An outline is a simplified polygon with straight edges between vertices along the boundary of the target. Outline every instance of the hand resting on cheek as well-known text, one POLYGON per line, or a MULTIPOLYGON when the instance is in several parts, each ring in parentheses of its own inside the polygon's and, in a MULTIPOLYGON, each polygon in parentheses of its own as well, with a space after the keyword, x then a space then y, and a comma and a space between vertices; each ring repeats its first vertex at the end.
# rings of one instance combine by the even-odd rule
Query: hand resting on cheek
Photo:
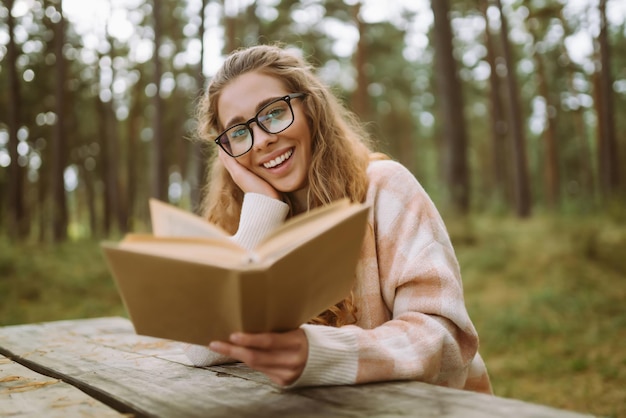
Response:
POLYGON ((219 159, 231 176, 233 180, 244 193, 255 193, 262 194, 275 199, 280 199, 279 192, 266 181, 255 174, 239 163, 236 158, 233 158, 227 155, 221 148, 219 151, 219 159))

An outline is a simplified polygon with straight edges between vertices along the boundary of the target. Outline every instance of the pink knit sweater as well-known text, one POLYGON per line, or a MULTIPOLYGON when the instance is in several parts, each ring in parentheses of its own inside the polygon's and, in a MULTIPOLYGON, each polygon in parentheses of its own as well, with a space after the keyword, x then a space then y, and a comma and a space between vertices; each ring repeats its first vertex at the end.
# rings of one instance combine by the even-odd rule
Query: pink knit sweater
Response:
MULTIPOLYGON (((450 387, 492 393, 486 368, 478 352, 478 336, 465 308, 459 267, 443 221, 431 200, 412 174, 404 166, 392 161, 373 161, 368 168, 369 186, 366 203, 370 205, 369 224, 356 274, 357 279, 354 291, 358 320, 356 324, 338 328, 308 324, 302 325, 309 343, 308 360, 302 375, 291 387, 304 386, 350 384, 390 380, 417 380, 450 387)), ((286 207, 280 202, 258 195, 246 195, 238 237, 251 247, 262 238, 255 226, 260 219, 251 219, 259 213, 258 204, 264 207, 264 230, 268 229, 267 220, 279 224, 286 215, 286 207)), ((189 346, 185 352, 196 366, 205 366, 228 361, 203 347, 189 346)))

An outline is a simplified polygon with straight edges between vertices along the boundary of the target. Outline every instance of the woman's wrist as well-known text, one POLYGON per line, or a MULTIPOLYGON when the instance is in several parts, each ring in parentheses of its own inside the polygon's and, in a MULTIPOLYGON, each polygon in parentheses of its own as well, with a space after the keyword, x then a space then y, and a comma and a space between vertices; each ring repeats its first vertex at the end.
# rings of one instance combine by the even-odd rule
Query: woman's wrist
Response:
POLYGON ((241 246, 249 250, 254 249, 258 243, 262 241, 270 232, 283 223, 289 210, 289 206, 280 200, 271 198, 266 195, 257 193, 245 193, 240 219, 239 227, 237 233, 233 236, 233 240, 241 246))

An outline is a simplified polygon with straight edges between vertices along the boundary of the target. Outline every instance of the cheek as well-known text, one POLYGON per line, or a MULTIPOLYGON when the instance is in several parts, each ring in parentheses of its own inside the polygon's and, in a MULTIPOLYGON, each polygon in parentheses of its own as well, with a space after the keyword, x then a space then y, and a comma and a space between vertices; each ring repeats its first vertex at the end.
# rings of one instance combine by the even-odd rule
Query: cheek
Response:
POLYGON ((297 126, 297 135, 302 143, 304 145, 308 148, 306 149, 311 149, 312 147, 312 142, 311 131, 307 123, 303 122, 297 126))
POLYGON ((252 150, 246 154, 242 156, 237 158, 237 162, 244 167, 250 170, 252 167, 251 155, 250 154, 254 151, 252 150))

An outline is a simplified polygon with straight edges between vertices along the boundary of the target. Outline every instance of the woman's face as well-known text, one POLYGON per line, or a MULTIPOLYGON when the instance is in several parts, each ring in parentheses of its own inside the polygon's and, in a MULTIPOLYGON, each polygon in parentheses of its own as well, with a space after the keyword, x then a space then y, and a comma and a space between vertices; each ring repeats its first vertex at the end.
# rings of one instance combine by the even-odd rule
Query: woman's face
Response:
MULTIPOLYGON (((268 134, 254 122, 250 125, 254 139, 252 149, 236 159, 240 164, 267 182, 280 192, 287 193, 301 190, 308 185, 308 170, 311 163, 312 143, 310 131, 304 111, 301 98, 291 99, 294 118, 293 123, 285 130, 276 134, 268 134)), ((239 76, 229 83, 221 92, 217 104, 220 123, 225 129, 239 123, 244 123, 255 116, 262 107, 272 100, 296 92, 288 91, 279 79, 257 72, 249 72, 239 76)))

